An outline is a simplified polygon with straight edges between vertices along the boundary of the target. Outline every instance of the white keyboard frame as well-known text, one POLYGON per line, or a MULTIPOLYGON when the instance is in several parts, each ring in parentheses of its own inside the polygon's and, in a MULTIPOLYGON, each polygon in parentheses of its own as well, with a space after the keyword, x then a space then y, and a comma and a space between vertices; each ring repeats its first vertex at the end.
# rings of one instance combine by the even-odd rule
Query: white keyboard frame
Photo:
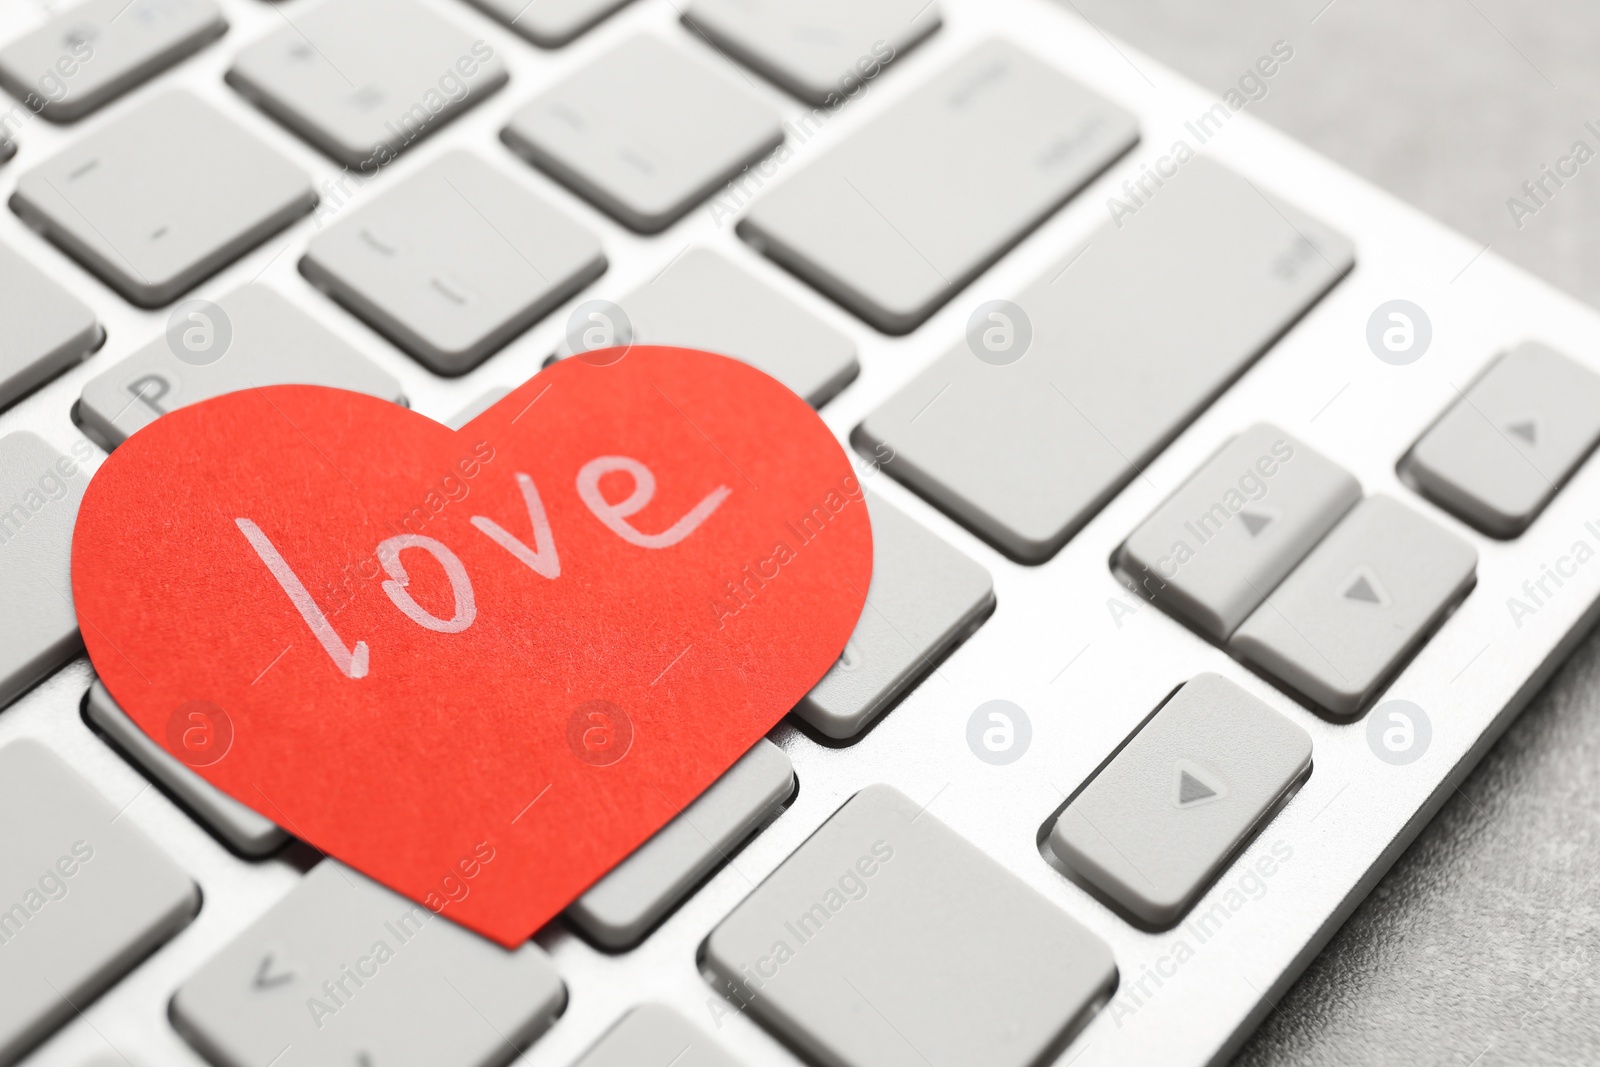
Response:
MULTIPOLYGON (((711 1018, 715 994, 695 968, 695 949, 714 925, 859 787, 884 781, 904 791, 1112 945, 1125 992, 1186 938, 1194 952, 1135 1012, 1102 1011, 1060 1056, 1059 1063, 1224 1063, 1586 630, 1600 594, 1600 562, 1580 569, 1545 607, 1515 627, 1505 601, 1578 539, 1600 511, 1600 463, 1590 461, 1519 540, 1491 541, 1403 488, 1394 466, 1413 441, 1498 352, 1535 337, 1600 372, 1600 316, 1241 112, 1201 151, 1350 236, 1357 245, 1357 268, 1047 564, 1015 564, 886 476, 867 484, 979 562, 994 576, 999 608, 983 627, 856 745, 825 749, 786 723, 772 734, 793 758, 800 785, 795 804, 690 898, 642 947, 614 957, 597 951, 558 922, 538 935, 569 987, 567 1012, 518 1062, 566 1067, 629 1007, 647 999, 673 1004, 745 1064, 796 1064, 794 1055, 747 1017, 711 1018), (1433 722, 1432 748, 1412 766, 1388 766, 1368 751, 1364 720, 1340 725, 1319 718, 1200 638, 1122 590, 1107 565, 1114 547, 1227 437, 1261 418, 1273 421, 1354 472, 1367 492, 1388 492, 1469 540, 1480 554, 1478 587, 1386 692, 1421 704, 1433 722), (1203 912, 1273 843, 1288 843, 1294 856, 1203 946, 1186 929, 1141 933, 1045 864, 1034 843, 1041 823, 1174 686, 1207 669, 1231 677, 1307 730, 1315 743, 1309 781, 1195 909, 1203 912), (982 764, 965 746, 965 721, 976 705, 1000 697, 1022 704, 1033 721, 1032 750, 1010 767, 982 764), (1418 363, 1398 368, 1376 360, 1363 340, 1369 313, 1393 297, 1419 303, 1433 319, 1433 347, 1418 363), (1116 625, 1107 601, 1139 608, 1116 625)), ((1046 0, 940 0, 945 26, 897 62, 778 169, 778 182, 992 33, 1008 37, 1139 116, 1142 143, 911 336, 886 338, 757 254, 702 207, 658 237, 637 237, 511 154, 497 136, 514 108, 627 35, 646 29, 722 62, 681 25, 670 0, 639 0, 559 52, 543 52, 460 0, 424 0, 491 42, 512 68, 510 85, 389 167, 355 197, 363 203, 443 151, 468 146, 599 234, 612 265, 602 278, 470 375, 437 379, 309 285, 294 267, 317 223, 307 218, 200 286, 193 295, 214 298, 259 276, 399 378, 416 410, 444 419, 488 389, 525 380, 555 347, 572 302, 627 294, 691 244, 709 244, 857 341, 863 374, 822 412, 842 441, 870 410, 962 335, 968 314, 980 301, 1014 294, 1107 219, 1106 197, 1168 147, 1216 99, 1046 0)), ((235 858, 83 725, 78 707, 92 674, 82 657, 0 713, 0 744, 33 735, 65 757, 201 883, 205 904, 194 923, 44 1043, 26 1063, 77 1067, 97 1055, 125 1055, 132 1064, 202 1065, 166 1018, 172 991, 291 887, 299 872, 280 858, 255 865, 235 858)), ((0 195, 9 196, 22 172, 166 86, 187 85, 323 182, 340 168, 246 102, 221 80, 232 55, 310 4, 221 0, 232 29, 200 54, 69 128, 32 120, 18 133, 19 154, 0 169, 0 195)), ((88 302, 109 331, 101 352, 0 416, 0 433, 31 428, 64 451, 80 436, 68 414, 85 381, 162 332, 167 312, 135 309, 4 210, 0 237, 88 302)), ((10 39, 44 17, 35 0, 0 0, 0 39, 10 39)), ((809 110, 748 71, 745 80, 791 119, 809 110)), ((1292 60, 1268 84, 1271 89, 1302 76, 1292 60)))

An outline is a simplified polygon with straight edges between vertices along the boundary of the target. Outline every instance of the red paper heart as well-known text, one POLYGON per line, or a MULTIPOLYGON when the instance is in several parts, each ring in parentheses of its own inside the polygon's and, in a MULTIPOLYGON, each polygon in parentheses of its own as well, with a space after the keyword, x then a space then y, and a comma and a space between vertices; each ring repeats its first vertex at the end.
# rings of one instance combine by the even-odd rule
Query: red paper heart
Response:
POLYGON ((72 586, 85 643, 97 671, 116 700, 146 732, 222 790, 321 850, 507 946, 521 942, 687 805, 783 716, 833 664, 858 619, 871 575, 869 516, 844 451, 812 409, 774 380, 735 360, 691 350, 637 346, 612 365, 572 358, 545 370, 459 432, 377 398, 315 386, 250 389, 176 410, 131 437, 102 466, 84 496, 73 543, 72 586), (296 579, 328 624, 322 640, 294 600, 296 579), (634 493, 653 474, 654 498, 641 503, 634 493), (537 526, 531 493, 543 507, 548 529, 537 526), (374 552, 389 541, 389 572, 374 552))

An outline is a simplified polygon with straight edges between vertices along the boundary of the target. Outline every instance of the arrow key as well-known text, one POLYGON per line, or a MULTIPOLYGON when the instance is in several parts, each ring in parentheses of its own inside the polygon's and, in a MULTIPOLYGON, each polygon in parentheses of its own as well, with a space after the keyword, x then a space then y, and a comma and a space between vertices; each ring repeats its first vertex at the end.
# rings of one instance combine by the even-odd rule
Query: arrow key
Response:
POLYGON ((1056 819, 1047 842, 1050 858, 1072 878, 1144 927, 1163 929, 1177 923, 1266 820, 1268 816, 1310 773, 1312 746, 1307 733, 1226 678, 1202 673, 1180 688, 1091 780, 1074 795, 1056 819))
POLYGON ((1223 446, 1130 535, 1117 554, 1115 567, 1126 583, 1216 642, 1223 642, 1361 497, 1360 485, 1347 471, 1272 424, 1253 425, 1223 446))
POLYGON ((1542 344, 1526 343, 1498 359, 1422 437, 1400 464, 1400 475, 1409 485, 1455 515, 1493 537, 1517 537, 1532 522, 1600 440, 1600 376, 1542 344))
POLYGON ((1476 552, 1464 541, 1394 500, 1380 495, 1364 499, 1312 552, 1237 630, 1228 644, 1231 652, 1334 715, 1353 715, 1362 709, 1469 591, 1475 579, 1476 552))

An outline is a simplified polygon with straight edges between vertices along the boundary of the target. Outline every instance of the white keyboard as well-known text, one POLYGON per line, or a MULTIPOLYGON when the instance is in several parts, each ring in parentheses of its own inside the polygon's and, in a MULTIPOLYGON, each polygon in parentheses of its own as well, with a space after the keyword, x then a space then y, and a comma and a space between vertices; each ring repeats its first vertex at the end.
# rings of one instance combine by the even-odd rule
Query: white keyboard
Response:
MULTIPOLYGON (((1577 641, 1600 600, 1600 316, 1256 122, 1242 92, 1213 98, 1047 0, 133 0, 52 5, 0 0, 0 188, 12 210, 0 213, 0 1064, 386 1067, 839 1065, 1223 1064, 1577 641), (850 452, 869 495, 877 558, 866 610, 839 662, 783 723, 691 806, 516 952, 507 952, 333 862, 197 776, 209 744, 204 711, 178 739, 145 737, 92 676, 70 606, 69 542, 78 499, 107 451, 177 406, 263 382, 318 382, 374 394, 456 426, 555 359, 627 342, 690 344, 745 358, 813 403, 850 452)), ((1249 78, 1267 82, 1296 61, 1292 41, 1262 41, 1249 78)), ((759 589, 729 583, 723 610, 735 614, 759 589)), ((492 855, 463 859, 459 890, 492 855)))

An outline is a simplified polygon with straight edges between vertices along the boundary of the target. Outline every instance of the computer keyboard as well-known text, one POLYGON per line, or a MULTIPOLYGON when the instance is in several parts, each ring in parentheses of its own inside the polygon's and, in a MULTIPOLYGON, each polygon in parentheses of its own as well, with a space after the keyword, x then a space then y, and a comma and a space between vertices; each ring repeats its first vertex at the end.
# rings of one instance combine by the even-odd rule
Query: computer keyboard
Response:
MULTIPOLYGON (((0 5, 0 162, 0 347, 0 1064, 261 1067, 529 1067, 1223 1063, 1593 621, 1599 594, 1600 317, 1175 76, 1048 0, 98 0, 68 5, 0 5), (176 407, 261 383, 312 382, 369 393, 459 427, 551 361, 632 343, 692 345, 745 358, 811 402, 850 451, 874 521, 875 567, 860 623, 837 663, 785 721, 672 822, 513 953, 313 852, 269 803, 246 808, 195 772, 226 743, 227 723, 199 704, 148 738, 93 678, 70 605, 70 536, 78 499, 107 451, 176 407)), ((439 881, 439 899, 461 899, 494 855, 486 843, 439 881)), ((752 569, 717 592, 726 614, 759 602, 763 579, 752 569)))

